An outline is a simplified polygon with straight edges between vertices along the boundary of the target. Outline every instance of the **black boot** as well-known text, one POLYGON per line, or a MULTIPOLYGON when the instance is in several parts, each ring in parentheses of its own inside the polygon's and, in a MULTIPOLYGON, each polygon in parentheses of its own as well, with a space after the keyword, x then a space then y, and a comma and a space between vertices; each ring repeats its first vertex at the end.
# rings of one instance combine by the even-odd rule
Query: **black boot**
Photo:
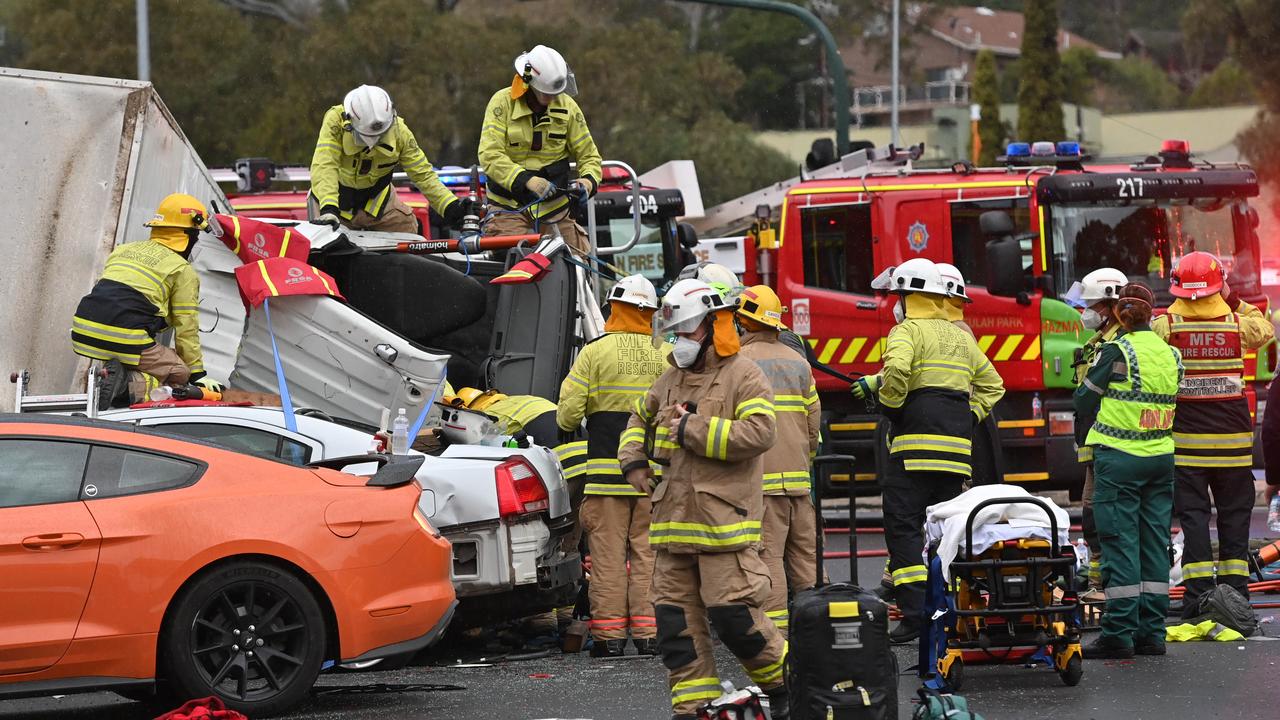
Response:
POLYGON ((914 641, 918 639, 922 629, 920 623, 910 623, 904 620, 899 622, 898 626, 894 630, 889 633, 889 639, 891 643, 898 644, 906 643, 914 641))
POLYGON ((1084 659, 1129 659, 1134 657, 1135 653, 1134 647, 1116 639, 1101 636, 1081 649, 1084 659))
POLYGON ((789 694, 784 684, 783 686, 764 691, 769 701, 769 716, 770 720, 789 720, 789 694))
POLYGON ((97 389, 97 399, 98 411, 104 411, 114 408, 128 407, 130 403, 128 384, 128 372, 119 360, 113 359, 106 362, 97 389))
POLYGON ((652 656, 656 656, 659 652, 656 638, 641 638, 639 639, 633 639, 632 643, 636 649, 638 655, 652 656))
POLYGON ((625 639, 610 639, 608 640, 595 640, 590 653, 591 657, 601 658, 620 657, 625 654, 625 639))

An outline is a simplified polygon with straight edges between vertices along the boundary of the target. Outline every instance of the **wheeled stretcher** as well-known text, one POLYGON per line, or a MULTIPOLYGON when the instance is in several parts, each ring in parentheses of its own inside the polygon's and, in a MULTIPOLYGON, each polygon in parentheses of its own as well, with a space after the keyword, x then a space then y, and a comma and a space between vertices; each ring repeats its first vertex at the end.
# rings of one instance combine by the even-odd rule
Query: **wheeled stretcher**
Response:
POLYGON ((1019 497, 991 497, 977 502, 967 514, 947 518, 946 523, 962 522, 964 542, 948 564, 939 553, 941 528, 929 528, 929 576, 925 607, 932 615, 921 636, 919 670, 933 689, 958 691, 964 682, 964 665, 978 663, 1020 663, 1029 667, 1044 665, 1055 670, 1067 686, 1078 685, 1082 676, 1079 611, 1074 581, 1077 559, 1049 501, 1026 495, 1019 497), (1000 504, 1038 506, 1050 518, 1048 527, 997 522, 975 525, 984 508, 1000 504))

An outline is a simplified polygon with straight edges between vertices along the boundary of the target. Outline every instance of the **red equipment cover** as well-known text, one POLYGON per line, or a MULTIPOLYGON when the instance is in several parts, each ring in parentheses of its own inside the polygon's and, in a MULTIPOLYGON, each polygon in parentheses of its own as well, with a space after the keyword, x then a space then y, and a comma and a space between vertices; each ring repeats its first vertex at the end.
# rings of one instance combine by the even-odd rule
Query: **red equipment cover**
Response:
POLYGON ((236 402, 196 400, 175 400, 171 399, 162 401, 149 401, 131 404, 129 409, 200 407, 246 407, 253 406, 252 402, 244 401, 236 402))
POLYGON ((208 697, 203 699, 191 700, 179 708, 159 716, 154 720, 249 720, 246 716, 234 710, 227 709, 223 702, 218 697, 208 697))
POLYGON ((284 228, 268 223, 232 215, 216 214, 215 217, 224 231, 221 240, 230 249, 246 264, 269 258, 282 257, 290 258, 304 262, 308 259, 310 251, 310 240, 290 228, 284 228))
POLYGON ((344 297, 339 293, 337 283, 331 276, 301 261, 285 257, 275 257, 240 266, 235 273, 241 296, 247 307, 256 307, 262 304, 263 300, 270 297, 305 295, 328 295, 345 301, 344 297))
POLYGON ((533 252, 515 264, 506 273, 491 280, 491 284, 524 284, 538 281, 549 269, 551 260, 539 252, 533 252))

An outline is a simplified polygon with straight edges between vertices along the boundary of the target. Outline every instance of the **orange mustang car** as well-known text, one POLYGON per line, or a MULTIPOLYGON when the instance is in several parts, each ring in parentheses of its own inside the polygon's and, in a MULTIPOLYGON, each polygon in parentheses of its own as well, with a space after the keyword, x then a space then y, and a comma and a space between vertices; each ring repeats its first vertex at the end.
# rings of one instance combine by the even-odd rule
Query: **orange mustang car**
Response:
POLYGON ((55 417, 0 415, 0 698, 106 689, 132 698, 157 688, 181 700, 214 695, 252 718, 283 712, 306 696, 319 672, 333 663, 402 658, 430 644, 443 633, 455 606, 449 545, 417 510, 420 489, 412 477, 422 457, 360 456, 359 462, 378 471, 368 478, 337 471, 357 459, 334 459, 305 468, 115 423, 55 417))

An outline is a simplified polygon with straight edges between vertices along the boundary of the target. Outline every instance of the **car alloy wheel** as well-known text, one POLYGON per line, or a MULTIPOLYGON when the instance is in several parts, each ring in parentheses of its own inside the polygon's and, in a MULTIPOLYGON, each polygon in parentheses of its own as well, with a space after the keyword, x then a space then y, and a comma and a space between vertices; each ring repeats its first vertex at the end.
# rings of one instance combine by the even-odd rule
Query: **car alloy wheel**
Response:
POLYGON ((208 685, 222 696, 245 702, 264 700, 285 691, 298 677, 312 641, 303 610, 298 601, 280 588, 253 579, 226 586, 207 598, 196 614, 190 628, 191 655, 198 673, 208 685))

